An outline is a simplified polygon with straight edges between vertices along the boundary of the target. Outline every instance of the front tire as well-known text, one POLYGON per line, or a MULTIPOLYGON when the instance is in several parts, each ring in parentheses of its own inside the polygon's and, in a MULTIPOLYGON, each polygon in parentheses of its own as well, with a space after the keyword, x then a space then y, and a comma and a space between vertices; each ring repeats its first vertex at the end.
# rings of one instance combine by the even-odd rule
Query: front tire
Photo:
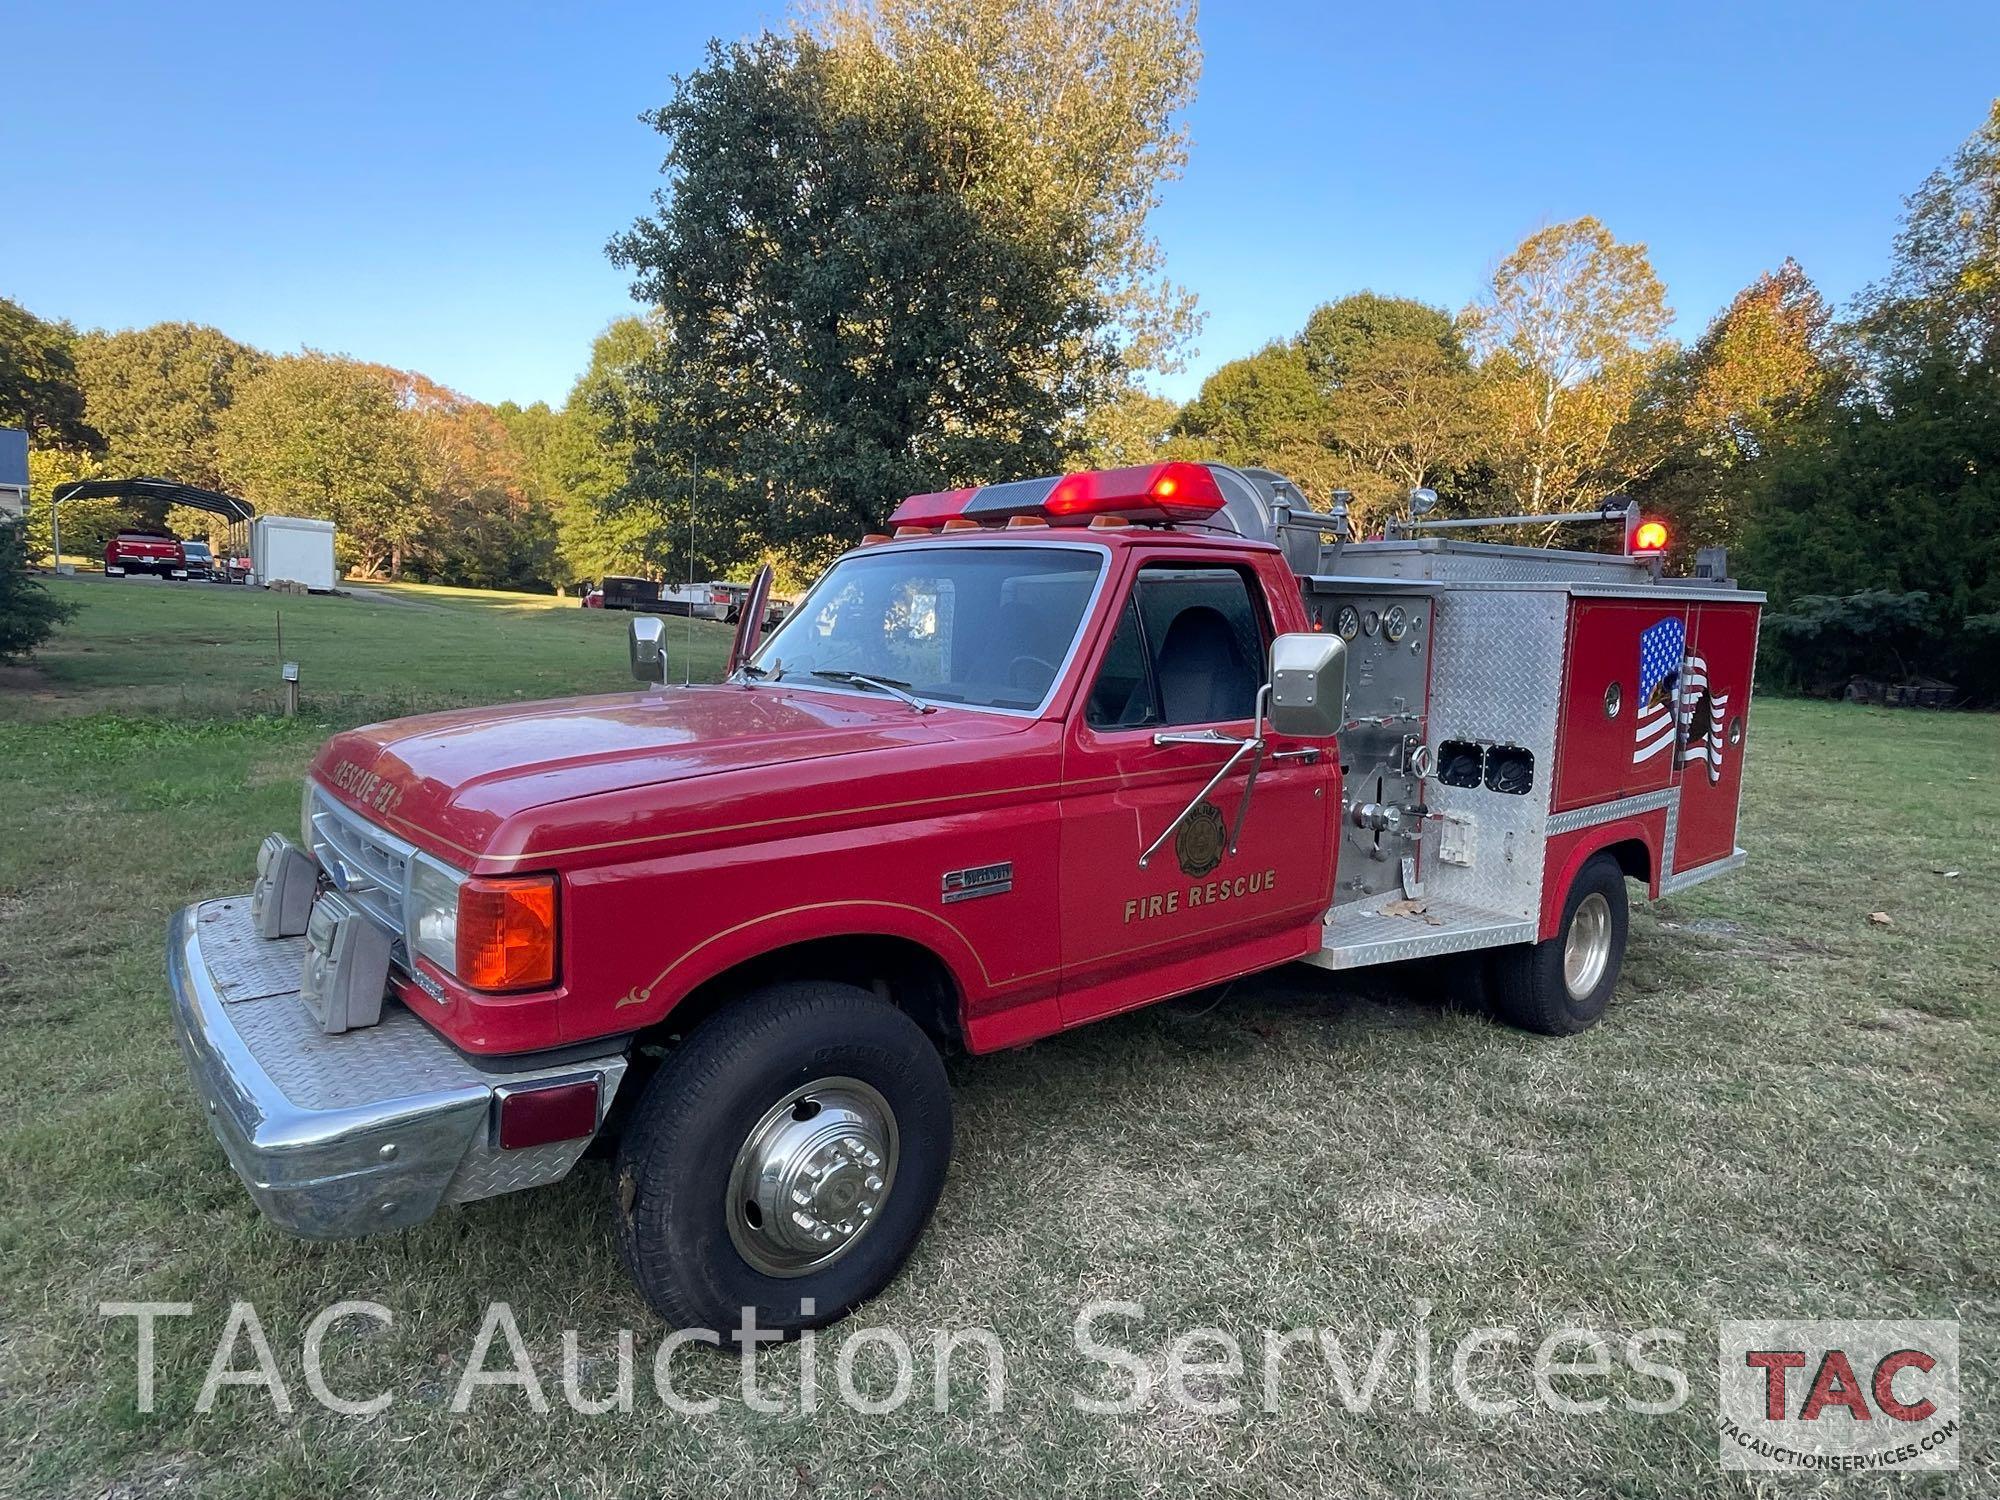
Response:
POLYGON ((612 1180, 620 1257, 648 1302, 671 1327, 708 1329, 726 1339, 751 1308, 758 1327, 790 1335, 835 1321, 888 1286, 910 1254, 941 1194, 952 1145, 951 1102, 942 1060, 923 1030, 900 1010, 865 990, 830 982, 776 984, 743 999, 698 1027, 652 1078, 620 1147, 612 1180))
POLYGON ((1628 910, 1623 869, 1609 854, 1596 855, 1578 873, 1567 896, 1557 933, 1545 941, 1495 950, 1488 971, 1488 991, 1496 1015, 1525 1030, 1553 1036, 1577 1034, 1595 1025, 1602 1017, 1619 977, 1628 933, 1628 910))

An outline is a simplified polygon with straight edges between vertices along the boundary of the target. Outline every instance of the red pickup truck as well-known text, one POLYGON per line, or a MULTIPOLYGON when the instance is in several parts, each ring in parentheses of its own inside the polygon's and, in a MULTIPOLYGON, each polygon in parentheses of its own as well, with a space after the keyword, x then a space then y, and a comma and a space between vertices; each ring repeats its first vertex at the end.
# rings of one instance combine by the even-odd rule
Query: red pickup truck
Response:
POLYGON ((140 572, 177 578, 187 578, 188 572, 181 542, 172 533, 137 530, 121 531, 107 543, 105 549, 105 573, 114 576, 140 572))
POLYGON ((178 1034, 215 1133, 264 1212, 295 1233, 332 1238, 401 1228, 442 1207, 561 1179, 595 1140, 615 1151, 609 1204, 625 1264, 661 1316, 683 1327, 801 1329, 833 1320, 883 1288, 904 1262, 937 1202, 954 1141, 946 1052, 986 1053, 1289 961, 1335 969, 1462 954, 1501 1018, 1540 1033, 1574 1033, 1603 1015, 1624 957, 1629 884, 1655 896, 1732 869, 1759 601, 1722 578, 1663 579, 1657 556, 1494 547, 1415 534, 1361 544, 1276 475, 1173 462, 912 497, 760 640, 761 596, 745 608, 727 681, 666 687, 665 623, 635 618, 628 643, 639 692, 432 714, 339 733, 312 762, 298 840, 266 838, 253 892, 189 907, 173 920, 168 955, 178 1034))

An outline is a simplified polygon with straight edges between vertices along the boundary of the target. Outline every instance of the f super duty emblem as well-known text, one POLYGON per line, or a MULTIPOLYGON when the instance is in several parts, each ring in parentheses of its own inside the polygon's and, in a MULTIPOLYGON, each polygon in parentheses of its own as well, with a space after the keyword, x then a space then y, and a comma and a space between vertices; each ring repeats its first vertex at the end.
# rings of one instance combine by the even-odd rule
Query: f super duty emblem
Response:
POLYGON ((946 904, 1010 892, 1013 885, 1013 868, 1010 861, 947 872, 942 877, 942 901, 946 904))

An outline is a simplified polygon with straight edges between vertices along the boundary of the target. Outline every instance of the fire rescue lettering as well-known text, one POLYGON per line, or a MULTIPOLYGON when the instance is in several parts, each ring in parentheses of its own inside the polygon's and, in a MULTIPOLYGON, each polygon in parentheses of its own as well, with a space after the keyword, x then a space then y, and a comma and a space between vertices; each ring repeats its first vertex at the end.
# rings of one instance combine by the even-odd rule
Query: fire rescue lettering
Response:
POLYGON ((1212 906, 1274 889, 1276 878, 1275 869, 1266 869, 1232 877, 1193 884, 1182 889, 1132 898, 1123 903, 1125 924, 1176 914, 1181 911, 1203 906, 1212 906))

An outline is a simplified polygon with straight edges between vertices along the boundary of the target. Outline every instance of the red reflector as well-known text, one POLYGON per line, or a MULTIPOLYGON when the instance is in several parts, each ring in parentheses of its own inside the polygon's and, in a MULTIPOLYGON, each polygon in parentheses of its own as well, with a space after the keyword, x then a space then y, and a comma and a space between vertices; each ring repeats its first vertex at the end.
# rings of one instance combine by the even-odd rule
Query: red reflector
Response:
POLYGON ((598 1112, 598 1081, 593 1078, 581 1081, 510 1090, 501 1098, 499 1129, 500 1146, 504 1150, 518 1150, 592 1135, 596 1131, 598 1112))

